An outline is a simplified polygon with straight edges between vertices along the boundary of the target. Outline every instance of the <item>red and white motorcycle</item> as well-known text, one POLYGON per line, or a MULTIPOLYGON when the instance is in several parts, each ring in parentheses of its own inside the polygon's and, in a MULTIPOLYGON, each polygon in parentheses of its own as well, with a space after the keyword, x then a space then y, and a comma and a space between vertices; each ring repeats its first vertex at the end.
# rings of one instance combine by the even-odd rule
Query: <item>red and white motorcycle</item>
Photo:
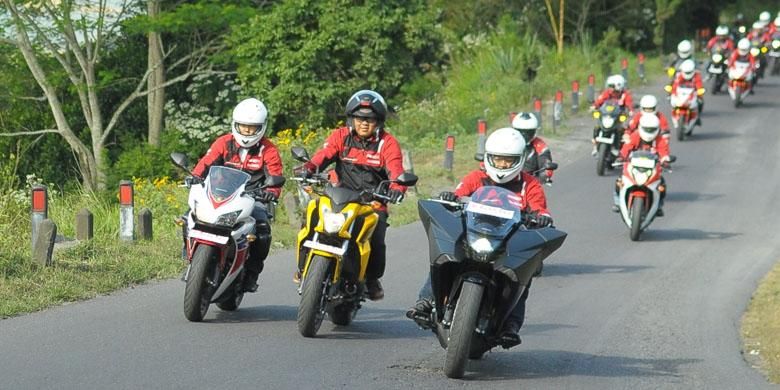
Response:
MULTIPOLYGON (((186 283, 184 301, 184 314, 189 321, 197 322, 203 319, 211 303, 216 303, 220 309, 230 311, 238 309, 244 293, 242 288, 245 263, 249 256, 250 243, 257 239, 255 230, 256 222, 252 215, 255 203, 254 191, 245 191, 246 185, 251 177, 248 173, 224 166, 212 166, 204 180, 187 181, 186 185, 190 190, 188 200, 189 212, 186 219, 185 240, 186 258, 189 264, 183 279, 186 283)), ((171 159, 175 165, 189 173, 186 156, 181 153, 171 153, 171 159)), ((255 191, 268 187, 279 187, 285 182, 284 176, 268 176, 264 185, 255 191)), ((268 207, 273 208, 273 202, 269 202, 268 207)), ((269 210, 269 216, 274 214, 269 210)))
POLYGON ((698 115, 698 102, 696 89, 691 87, 678 86, 674 92, 670 97, 670 103, 672 107, 672 113, 671 117, 673 126, 678 140, 683 141, 685 137, 691 135, 696 124, 696 120, 698 115))
MULTIPOLYGON (((623 221, 630 230, 630 237, 632 241, 637 241, 642 233, 651 223, 655 217, 659 207, 662 189, 661 178, 662 170, 657 153, 649 151, 633 151, 626 163, 615 163, 615 165, 623 165, 622 177, 618 181, 618 205, 623 221)), ((676 160, 675 156, 670 156, 670 163, 676 160)))
POLYGON ((749 94, 752 88, 753 79, 754 75, 749 63, 742 61, 736 61, 728 67, 728 75, 729 79, 728 84, 728 91, 736 109, 738 108, 749 94))

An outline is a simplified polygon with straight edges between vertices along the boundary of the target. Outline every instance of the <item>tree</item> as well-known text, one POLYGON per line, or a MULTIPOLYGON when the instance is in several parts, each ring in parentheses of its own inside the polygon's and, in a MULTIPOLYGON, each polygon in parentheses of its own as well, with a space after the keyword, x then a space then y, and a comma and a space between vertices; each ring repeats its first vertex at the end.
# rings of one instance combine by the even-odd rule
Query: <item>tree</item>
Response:
MULTIPOLYGON (((165 88, 162 86, 165 82, 165 66, 163 62, 163 46, 161 33, 156 31, 150 31, 148 34, 148 67, 151 71, 148 81, 147 90, 151 91, 147 96, 148 130, 148 143, 153 146, 160 146, 160 137, 163 127, 163 115, 165 100, 165 88)), ((153 19, 159 16, 160 10, 160 0, 149 0, 147 4, 147 14, 149 18, 153 19)))
POLYGON ((545 0, 545 4, 550 20, 550 25, 553 31, 555 38, 557 49, 558 56, 562 56, 563 54, 564 25, 564 8, 565 4, 564 0, 559 0, 558 12, 558 16, 557 21, 554 15, 553 8, 550 0, 545 0))
MULTIPOLYGON (((11 135, 23 136, 50 133, 56 133, 63 137, 75 156, 84 189, 91 190, 105 188, 106 144, 108 138, 115 129, 121 116, 132 102, 153 92, 144 88, 155 67, 150 67, 138 80, 136 86, 110 113, 104 113, 101 94, 103 87, 99 76, 101 67, 100 61, 104 52, 120 29, 122 21, 137 10, 129 9, 128 0, 113 2, 110 7, 107 0, 84 1, 68 0, 43 0, 32 3, 9 0, 2 0, 4 6, 2 10, 10 22, 8 29, 10 35, 2 38, 4 42, 14 45, 22 54, 28 67, 39 87, 43 92, 54 119, 55 128, 12 132, 11 135), (52 82, 53 70, 44 65, 48 58, 54 58, 66 76, 76 94, 88 135, 86 142, 79 137, 82 129, 74 129, 72 124, 78 122, 66 116, 62 100, 52 82)), ((201 49, 177 59, 170 67, 183 66, 184 70, 178 75, 163 82, 157 87, 164 87, 185 80, 195 74, 209 71, 207 60, 208 49, 201 49)), ((163 62, 168 53, 163 53, 163 62)))
POLYGON ((654 33, 653 42, 658 48, 662 48, 663 46, 665 35, 665 22, 674 15, 678 7, 682 4, 682 0, 655 0, 656 6, 656 10, 655 14, 656 18, 656 25, 654 33))

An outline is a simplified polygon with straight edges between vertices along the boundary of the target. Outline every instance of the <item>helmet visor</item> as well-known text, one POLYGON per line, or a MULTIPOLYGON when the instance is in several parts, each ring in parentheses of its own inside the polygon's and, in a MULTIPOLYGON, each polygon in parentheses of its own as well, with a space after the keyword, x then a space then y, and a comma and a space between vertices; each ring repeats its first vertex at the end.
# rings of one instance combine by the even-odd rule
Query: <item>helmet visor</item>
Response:
POLYGON ((241 135, 248 136, 256 135, 261 129, 262 127, 261 125, 253 124, 248 124, 236 123, 236 128, 237 130, 241 135))
POLYGON ((515 167, 520 164, 522 160, 522 156, 518 155, 503 155, 487 154, 488 163, 494 168, 501 170, 511 169, 515 167))

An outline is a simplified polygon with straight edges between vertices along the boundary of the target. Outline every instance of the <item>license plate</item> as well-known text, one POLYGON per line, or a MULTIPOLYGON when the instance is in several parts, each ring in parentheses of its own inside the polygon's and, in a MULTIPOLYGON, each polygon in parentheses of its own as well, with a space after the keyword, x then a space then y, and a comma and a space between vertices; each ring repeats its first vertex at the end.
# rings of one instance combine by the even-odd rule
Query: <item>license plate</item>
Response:
POLYGON ((716 74, 720 74, 724 71, 720 68, 711 66, 708 68, 708 72, 711 73, 716 74))
POLYGON ((218 235, 202 231, 194 229, 191 229, 188 233, 190 238, 196 238, 220 244, 226 244, 230 237, 218 235))
POLYGON ((613 135, 609 137, 604 137, 599 135, 599 136, 596 137, 596 141, 600 143, 604 143, 611 144, 614 142, 614 135, 613 135))
POLYGON ((769 56, 772 57, 780 57, 780 52, 777 52, 773 51, 769 53, 769 56))
POLYGON ((324 244, 310 240, 306 240, 303 244, 303 246, 308 248, 320 250, 331 253, 341 256, 345 253, 345 248, 341 248, 329 245, 324 244))

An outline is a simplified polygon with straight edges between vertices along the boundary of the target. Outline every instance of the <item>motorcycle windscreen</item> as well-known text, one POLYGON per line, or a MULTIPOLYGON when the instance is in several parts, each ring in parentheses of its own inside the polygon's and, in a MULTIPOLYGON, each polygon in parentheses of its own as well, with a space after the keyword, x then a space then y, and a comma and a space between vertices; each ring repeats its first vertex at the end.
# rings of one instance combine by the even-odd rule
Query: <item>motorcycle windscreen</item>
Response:
POLYGON ((248 182, 251 176, 245 172, 231 168, 222 166, 212 166, 209 171, 207 178, 208 192, 209 197, 216 206, 225 202, 233 197, 241 186, 248 182))
POLYGON ((488 254, 496 250, 503 240, 510 232, 514 226, 521 221, 521 198, 516 194, 504 188, 493 186, 486 186, 480 188, 472 194, 471 200, 465 207, 466 219, 467 240, 469 245, 475 252, 488 254))

